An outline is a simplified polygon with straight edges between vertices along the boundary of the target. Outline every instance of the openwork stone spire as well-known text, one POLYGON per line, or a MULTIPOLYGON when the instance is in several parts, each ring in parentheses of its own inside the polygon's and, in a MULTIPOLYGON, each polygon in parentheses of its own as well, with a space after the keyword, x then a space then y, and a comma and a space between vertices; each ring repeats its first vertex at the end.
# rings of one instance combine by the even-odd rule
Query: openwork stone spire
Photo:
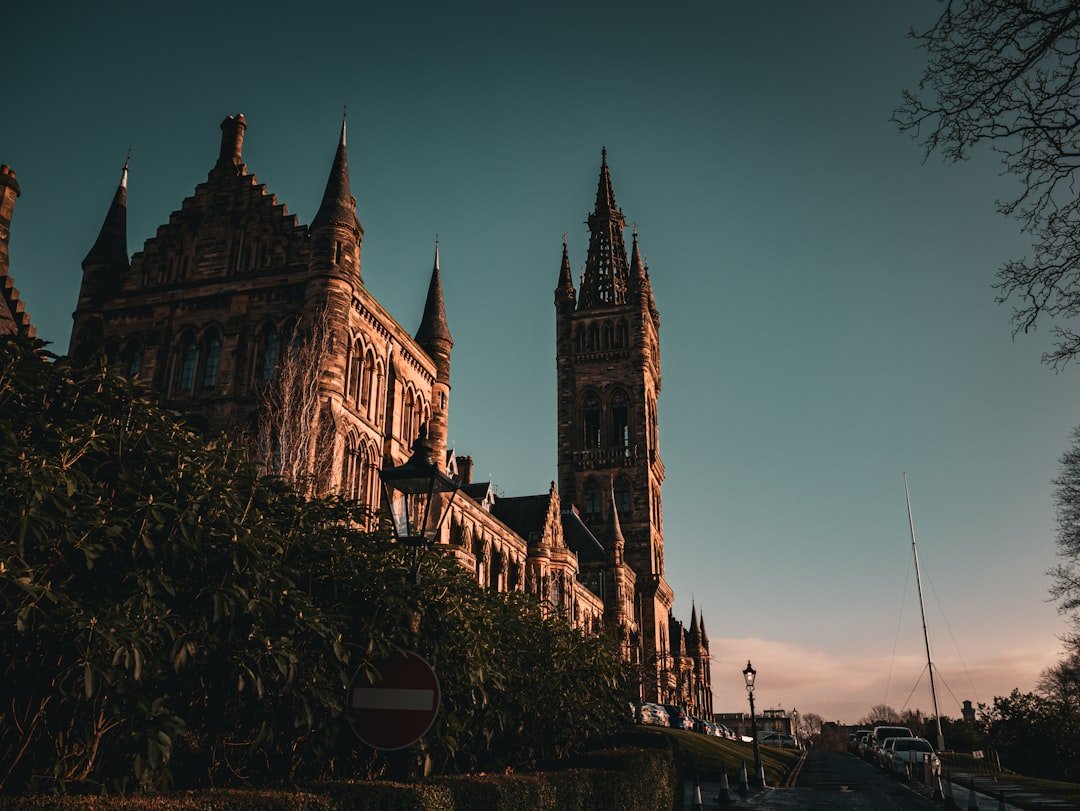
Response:
POLYGON ((578 310, 626 303, 627 297, 629 269, 623 237, 625 218, 616 203, 609 169, 604 148, 594 211, 589 216, 587 222, 591 233, 587 259, 578 302, 578 310))

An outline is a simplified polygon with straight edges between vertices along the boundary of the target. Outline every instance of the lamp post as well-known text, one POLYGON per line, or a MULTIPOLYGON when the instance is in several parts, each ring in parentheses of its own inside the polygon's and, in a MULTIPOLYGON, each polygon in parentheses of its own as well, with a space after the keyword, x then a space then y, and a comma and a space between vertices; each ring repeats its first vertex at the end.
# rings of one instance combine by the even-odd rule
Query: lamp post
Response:
POLYGON ((742 670, 748 694, 751 718, 751 731, 755 769, 754 781, 756 785, 763 782, 763 776, 756 722, 754 699, 754 694, 756 671, 748 660, 746 669, 742 670))
POLYGON ((412 456, 401 466, 379 470, 379 476, 382 484, 396 542, 414 549, 411 576, 414 583, 419 583, 419 566, 423 551, 438 542, 438 533, 459 489, 459 485, 442 472, 433 447, 428 439, 426 425, 422 425, 412 448, 412 456), (448 494, 449 498, 444 505, 443 498, 448 494))

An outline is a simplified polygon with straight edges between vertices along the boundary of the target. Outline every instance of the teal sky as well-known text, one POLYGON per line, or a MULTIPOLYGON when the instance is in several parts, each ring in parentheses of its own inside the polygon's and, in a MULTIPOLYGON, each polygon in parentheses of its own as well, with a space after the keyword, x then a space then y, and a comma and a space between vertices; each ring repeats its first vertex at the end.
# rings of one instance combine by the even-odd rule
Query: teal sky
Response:
MULTIPOLYGON (((554 290, 565 231, 576 273, 583 266, 601 147, 606 144, 619 205, 639 230, 662 318, 661 452, 668 472, 664 493, 667 570, 684 620, 695 597, 712 641, 717 711, 746 708, 740 671, 750 657, 759 672, 759 702, 853 722, 876 702, 903 705, 923 666, 901 473, 910 478, 936 660, 945 680, 941 711, 956 717, 959 702, 1032 687, 1038 672, 1054 660, 1065 625, 1046 599, 1054 553, 1051 483, 1077 417, 1080 369, 1056 375, 1039 363, 1047 332, 1011 339, 1008 307, 994 304, 995 268, 1029 249, 1016 224, 997 215, 992 202, 1012 191, 990 154, 954 167, 929 159, 888 121, 902 88, 916 84, 923 60, 905 33, 934 19, 936 3, 845 3, 545 4, 187 3, 108 3, 95 6, 16 1, 5 6, 5 79, 0 152, 23 186, 12 226, 12 272, 42 337, 66 351, 83 258, 97 233, 130 144, 129 247, 134 253, 212 168, 224 115, 246 114, 246 166, 306 223, 317 208, 347 102, 352 185, 364 231, 365 283, 408 330, 418 325, 438 231, 448 315, 454 338, 450 438, 507 496, 543 492, 555 475, 554 290)), ((929 706, 924 680, 907 705, 929 706)))

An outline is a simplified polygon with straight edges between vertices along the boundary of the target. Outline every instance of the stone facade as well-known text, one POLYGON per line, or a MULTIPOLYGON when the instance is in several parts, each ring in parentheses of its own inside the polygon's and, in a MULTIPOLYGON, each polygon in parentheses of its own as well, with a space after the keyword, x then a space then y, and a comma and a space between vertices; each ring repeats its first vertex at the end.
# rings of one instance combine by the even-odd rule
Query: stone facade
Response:
POLYGON ((10 274, 9 242, 11 225, 16 201, 21 191, 14 171, 4 164, 0 168, 0 335, 22 335, 33 338, 37 331, 32 324, 10 274))
POLYGON ((628 599, 607 600, 609 625, 617 632, 627 656, 639 667, 645 700, 683 704, 704 713, 712 710, 707 641, 694 613, 687 634, 671 614, 674 594, 665 577, 661 488, 666 474, 659 450, 658 403, 661 387, 659 340, 660 317, 634 229, 631 255, 628 261, 624 240, 625 218, 617 203, 604 149, 594 207, 587 220, 590 235, 588 251, 579 286, 575 288, 566 243, 555 293, 557 347, 559 488, 563 498, 578 505, 585 523, 613 552, 606 563, 617 594, 627 591, 628 599))
POLYGON ((129 261, 126 236, 127 174, 126 165, 100 232, 85 261, 69 352, 79 358, 98 352, 161 392, 166 405, 184 413, 196 429, 208 432, 254 430, 261 418, 260 395, 295 338, 322 323, 330 339, 317 371, 319 405, 310 460, 320 488, 345 493, 368 506, 373 517, 380 510, 379 468, 403 464, 424 425, 437 457, 462 487, 441 527, 441 543, 490 590, 528 592, 584 630, 611 632, 642 675, 642 697, 682 702, 701 715, 711 710, 707 640, 696 616, 687 630, 670 615, 674 595, 664 576, 660 487, 665 475, 658 449, 659 317, 636 241, 629 262, 623 244, 624 219, 615 204, 605 153, 595 211, 589 218, 590 250, 579 297, 571 279, 566 245, 556 294, 558 378, 558 483, 539 496, 497 497, 491 484, 472 482, 472 460, 446 452, 452 340, 445 312, 437 246, 423 316, 415 335, 402 328, 366 290, 360 266, 364 234, 350 190, 344 121, 320 207, 309 226, 302 225, 248 170, 241 155, 248 124, 241 114, 222 121, 219 155, 208 176, 129 261))

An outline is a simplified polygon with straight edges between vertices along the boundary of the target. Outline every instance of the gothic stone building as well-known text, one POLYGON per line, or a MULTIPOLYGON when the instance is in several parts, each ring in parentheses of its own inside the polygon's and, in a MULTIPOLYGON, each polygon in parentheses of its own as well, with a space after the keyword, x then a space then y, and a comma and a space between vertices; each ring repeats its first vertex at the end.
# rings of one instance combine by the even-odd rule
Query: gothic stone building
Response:
POLYGON ((326 326, 331 348, 319 363, 316 459, 326 460, 320 486, 347 494, 379 512, 378 469, 403 464, 424 425, 436 456, 463 486, 442 526, 442 544, 490 590, 529 592, 585 630, 611 633, 641 674, 643 698, 685 705, 704 718, 712 715, 708 644, 703 622, 693 612, 689 629, 672 616, 673 592, 664 575, 661 487, 665 472, 658 450, 659 316, 635 237, 629 261, 623 239, 625 219, 616 205, 605 152, 594 210, 588 220, 591 241, 580 287, 575 289, 565 243, 557 288, 558 484, 538 496, 498 497, 490 483, 472 482, 472 458, 455 456, 446 449, 453 342, 444 306, 437 246, 420 327, 411 335, 371 296, 364 283, 361 260, 364 232, 350 191, 344 121, 321 203, 310 225, 304 226, 248 170, 241 157, 247 122, 238 114, 222 121, 219 156, 207 177, 132 258, 126 250, 127 166, 96 240, 85 259, 70 348, 76 358, 102 352, 127 373, 148 382, 200 432, 234 432, 259 422, 259 391, 274 377, 294 338, 317 321, 326 326))

